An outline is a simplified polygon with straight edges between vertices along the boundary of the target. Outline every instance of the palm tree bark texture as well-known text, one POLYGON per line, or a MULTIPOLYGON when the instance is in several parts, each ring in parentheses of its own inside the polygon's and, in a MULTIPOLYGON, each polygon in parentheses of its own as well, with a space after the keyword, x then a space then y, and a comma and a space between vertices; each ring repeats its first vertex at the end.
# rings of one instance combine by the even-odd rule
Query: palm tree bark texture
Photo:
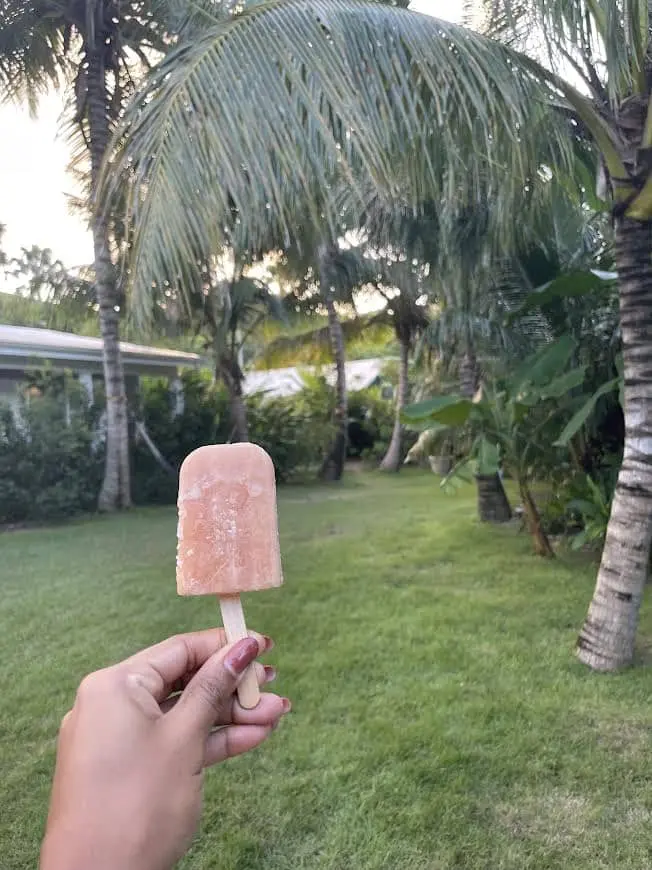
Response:
POLYGON ((616 262, 620 283, 620 310, 623 345, 625 392, 625 440, 623 460, 615 491, 602 559, 593 599, 578 641, 578 658, 596 670, 612 671, 632 662, 640 606, 647 577, 652 533, 652 224, 622 217, 616 225, 616 262))
MULTIPOLYGON (((103 341, 103 363, 106 397, 106 447, 104 479, 98 500, 98 509, 106 511, 129 507, 131 503, 127 398, 119 341, 119 303, 114 266, 111 259, 108 222, 95 201, 96 210, 92 223, 95 276, 100 328, 103 341)), ((87 55, 88 117, 91 164, 91 180, 94 200, 103 160, 109 146, 110 132, 107 107, 109 102, 106 80, 104 39, 98 34, 93 47, 89 48, 87 55)))
POLYGON ((227 356, 223 356, 219 361, 216 373, 223 381, 228 391, 231 422, 233 428, 231 441, 236 442, 249 442, 248 422, 243 392, 243 373, 237 361, 227 356))
POLYGON ((335 433, 333 443, 322 465, 320 476, 323 480, 332 481, 340 480, 343 475, 347 452, 348 442, 348 402, 345 365, 345 347, 343 331, 335 307, 330 290, 326 286, 324 296, 325 307, 327 311, 330 341, 336 368, 336 402, 334 412, 335 433))

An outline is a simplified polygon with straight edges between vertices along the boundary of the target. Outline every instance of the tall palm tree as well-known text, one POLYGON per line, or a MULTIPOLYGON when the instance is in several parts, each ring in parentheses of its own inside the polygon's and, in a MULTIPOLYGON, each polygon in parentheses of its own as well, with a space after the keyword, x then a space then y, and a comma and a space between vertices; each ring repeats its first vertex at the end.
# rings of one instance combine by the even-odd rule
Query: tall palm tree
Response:
MULTIPOLYGON (((124 129, 126 147, 118 164, 133 169, 132 211, 138 220, 132 265, 136 297, 146 294, 149 281, 170 265, 170 238, 177 252, 193 238, 221 235, 234 214, 251 245, 274 226, 281 235, 292 236, 296 202, 310 200, 316 189, 329 190, 335 173, 349 177, 352 201, 357 200, 357 179, 364 176, 392 197, 399 173, 415 209, 424 197, 438 202, 473 201, 474 192, 482 187, 508 235, 514 224, 527 220, 532 180, 544 173, 568 171, 576 139, 588 136, 602 155, 602 195, 610 202, 616 222, 616 258, 619 272, 625 369, 627 432, 625 454, 594 598, 579 643, 579 658, 596 669, 615 669, 631 661, 652 536, 652 357, 652 264, 649 253, 652 234, 652 100, 652 62, 648 0, 487 0, 491 21, 490 37, 399 9, 351 0, 279 0, 258 7, 168 57, 133 106, 124 129), (581 91, 557 72, 562 68, 581 83, 581 91)), ((315 209, 310 218, 337 229, 337 210, 315 209)))
POLYGON ((249 431, 243 389, 244 378, 243 363, 244 353, 251 335, 268 316, 278 320, 284 319, 282 300, 263 282, 244 274, 242 268, 236 263, 231 277, 226 280, 208 280, 193 304, 198 313, 200 329, 203 322, 215 363, 215 374, 224 384, 228 392, 232 430, 232 441, 240 442, 249 441, 249 431))
POLYGON ((119 345, 119 323, 122 298, 112 257, 111 224, 105 210, 98 207, 97 187, 101 167, 111 139, 112 128, 134 87, 135 69, 147 63, 147 54, 162 48, 162 26, 156 2, 105 0, 7 0, 0 12, 0 97, 12 100, 26 99, 34 110, 39 98, 49 87, 72 84, 75 97, 70 113, 73 135, 90 162, 90 187, 95 209, 91 223, 93 236, 95 288, 103 346, 107 420, 105 474, 98 502, 101 511, 127 506, 131 503, 127 406, 123 367, 119 345))
MULTIPOLYGON (((376 287, 377 291, 384 299, 385 307, 383 312, 384 318, 393 328, 399 347, 399 364, 394 427, 388 449, 379 466, 382 471, 398 472, 403 459, 403 426, 401 415, 407 401, 409 386, 409 359, 419 335, 424 332, 429 322, 427 303, 429 292, 424 266, 417 261, 399 261, 383 264, 376 287)), ((376 321, 382 318, 376 315, 376 321)))
MULTIPOLYGON (((346 351, 345 330, 338 311, 339 306, 353 307, 353 292, 360 285, 372 279, 374 271, 357 247, 342 247, 337 240, 329 240, 323 231, 311 232, 308 225, 303 227, 300 237, 283 252, 281 262, 277 268, 277 274, 294 285, 294 293, 305 303, 316 305, 326 311, 328 336, 336 377, 335 387, 336 397, 334 409, 334 439, 321 465, 320 478, 329 481, 341 480, 344 470, 348 445, 348 396, 346 378, 346 351)), ((359 332, 366 322, 357 318, 346 325, 349 333, 359 332)), ((313 338, 322 331, 310 330, 302 336, 295 337, 294 344, 313 338)))

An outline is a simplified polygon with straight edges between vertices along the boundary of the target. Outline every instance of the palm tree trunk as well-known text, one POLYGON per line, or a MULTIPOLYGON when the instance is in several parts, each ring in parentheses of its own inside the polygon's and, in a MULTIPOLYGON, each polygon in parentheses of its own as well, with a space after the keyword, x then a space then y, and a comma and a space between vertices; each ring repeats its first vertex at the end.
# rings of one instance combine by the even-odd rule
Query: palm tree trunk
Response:
POLYGON ((218 374, 226 386, 229 397, 230 416, 232 427, 232 442, 248 442, 249 438, 247 412, 244 400, 242 384, 243 378, 239 363, 224 359, 218 365, 218 374))
POLYGON ((511 521, 512 511, 499 475, 495 474, 482 475, 478 474, 476 478, 478 515, 481 522, 500 524, 511 521))
POLYGON ((384 471, 398 472, 401 466, 403 425, 401 421, 401 414, 407 400, 410 341, 403 335, 400 339, 400 357, 395 421, 391 440, 387 451, 380 465, 380 469, 384 471))
POLYGON ((477 361, 473 348, 469 347, 460 360, 458 372, 460 385, 460 391, 463 396, 468 397, 473 397, 478 389, 479 375, 477 361))
POLYGON ((647 576, 652 532, 652 226, 622 217, 616 228, 616 267, 619 275, 620 311, 624 364, 625 398, 625 441, 623 459, 614 496, 600 568, 592 601, 578 641, 578 658, 595 670, 612 671, 632 663, 639 612, 647 576))
POLYGON ((325 480, 332 481, 340 480, 343 474, 347 451, 348 439, 348 403, 345 366, 345 345, 342 327, 337 314, 329 285, 323 288, 324 303, 327 311, 329 332, 331 347, 336 369, 336 403, 334 412, 335 428, 335 436, 330 450, 323 462, 320 472, 320 477, 325 480))
POLYGON ((119 343, 119 301, 115 272, 111 258, 108 223, 105 215, 94 199, 103 160, 109 146, 110 136, 108 113, 109 96, 106 88, 103 41, 97 36, 97 46, 88 52, 87 82, 88 86, 88 112, 93 200, 92 231, 93 235, 95 283, 101 335, 103 340, 103 364, 106 398, 106 448, 104 478, 98 501, 99 510, 108 511, 129 507, 131 503, 127 401, 124 374, 119 343))
MULTIPOLYGON (((476 475, 478 515, 481 522, 498 523, 508 522, 512 515, 511 507, 505 491, 501 477, 498 473, 492 475, 476 475)), ((467 337, 467 349, 459 362, 458 375, 461 395, 471 399, 477 391, 480 379, 475 351, 469 337, 467 337)))

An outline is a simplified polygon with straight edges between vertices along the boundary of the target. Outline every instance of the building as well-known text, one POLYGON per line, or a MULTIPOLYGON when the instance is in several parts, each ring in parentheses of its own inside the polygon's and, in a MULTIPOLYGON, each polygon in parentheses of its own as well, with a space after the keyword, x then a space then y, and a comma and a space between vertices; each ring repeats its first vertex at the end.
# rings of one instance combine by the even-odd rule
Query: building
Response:
MULTIPOLYGON (((103 378, 102 357, 103 347, 101 338, 81 336, 70 333, 34 327, 20 327, 0 324, 0 400, 15 406, 18 401, 18 387, 24 380, 27 371, 49 365, 53 371, 70 371, 85 388, 92 401, 95 383, 103 378)), ((179 378, 180 369, 190 367, 197 368, 204 364, 202 358, 198 354, 120 342, 127 388, 136 389, 140 376, 168 377, 178 412, 183 408, 183 395, 179 378)))
MULTIPOLYGON (((305 387, 302 372, 316 373, 321 371, 328 383, 334 386, 336 379, 335 367, 331 365, 318 369, 310 366, 281 368, 265 370, 255 370, 247 372, 243 387, 245 395, 264 394, 271 398, 293 395, 305 387)), ((351 392, 362 390, 382 383, 383 371, 390 359, 382 358, 373 359, 355 360, 346 362, 345 366, 347 389, 351 392)))

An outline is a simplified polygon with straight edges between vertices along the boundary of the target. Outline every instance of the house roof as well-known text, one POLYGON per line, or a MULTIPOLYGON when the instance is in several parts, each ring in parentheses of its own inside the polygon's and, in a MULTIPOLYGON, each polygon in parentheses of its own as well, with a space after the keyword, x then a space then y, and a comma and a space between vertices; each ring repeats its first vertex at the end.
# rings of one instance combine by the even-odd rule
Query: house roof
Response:
MULTIPOLYGON (((21 369, 41 361, 48 361, 55 365, 68 368, 101 369, 103 345, 101 338, 74 335, 76 334, 34 327, 21 327, 0 324, 0 369, 21 369)), ((202 358, 197 354, 135 344, 121 341, 120 346, 126 373, 147 374, 168 373, 180 367, 200 367, 203 363, 202 358)))
MULTIPOLYGON (((243 388, 246 395, 258 393, 265 393, 271 397, 289 396, 298 392, 306 386, 301 372, 315 373, 319 370, 323 373, 328 383, 335 384, 336 374, 334 366, 329 366, 319 369, 309 366, 250 371, 246 374, 243 388)), ((362 390, 371 386, 377 382, 388 360, 384 358, 348 361, 345 365, 347 385, 348 389, 352 391, 362 390)))

